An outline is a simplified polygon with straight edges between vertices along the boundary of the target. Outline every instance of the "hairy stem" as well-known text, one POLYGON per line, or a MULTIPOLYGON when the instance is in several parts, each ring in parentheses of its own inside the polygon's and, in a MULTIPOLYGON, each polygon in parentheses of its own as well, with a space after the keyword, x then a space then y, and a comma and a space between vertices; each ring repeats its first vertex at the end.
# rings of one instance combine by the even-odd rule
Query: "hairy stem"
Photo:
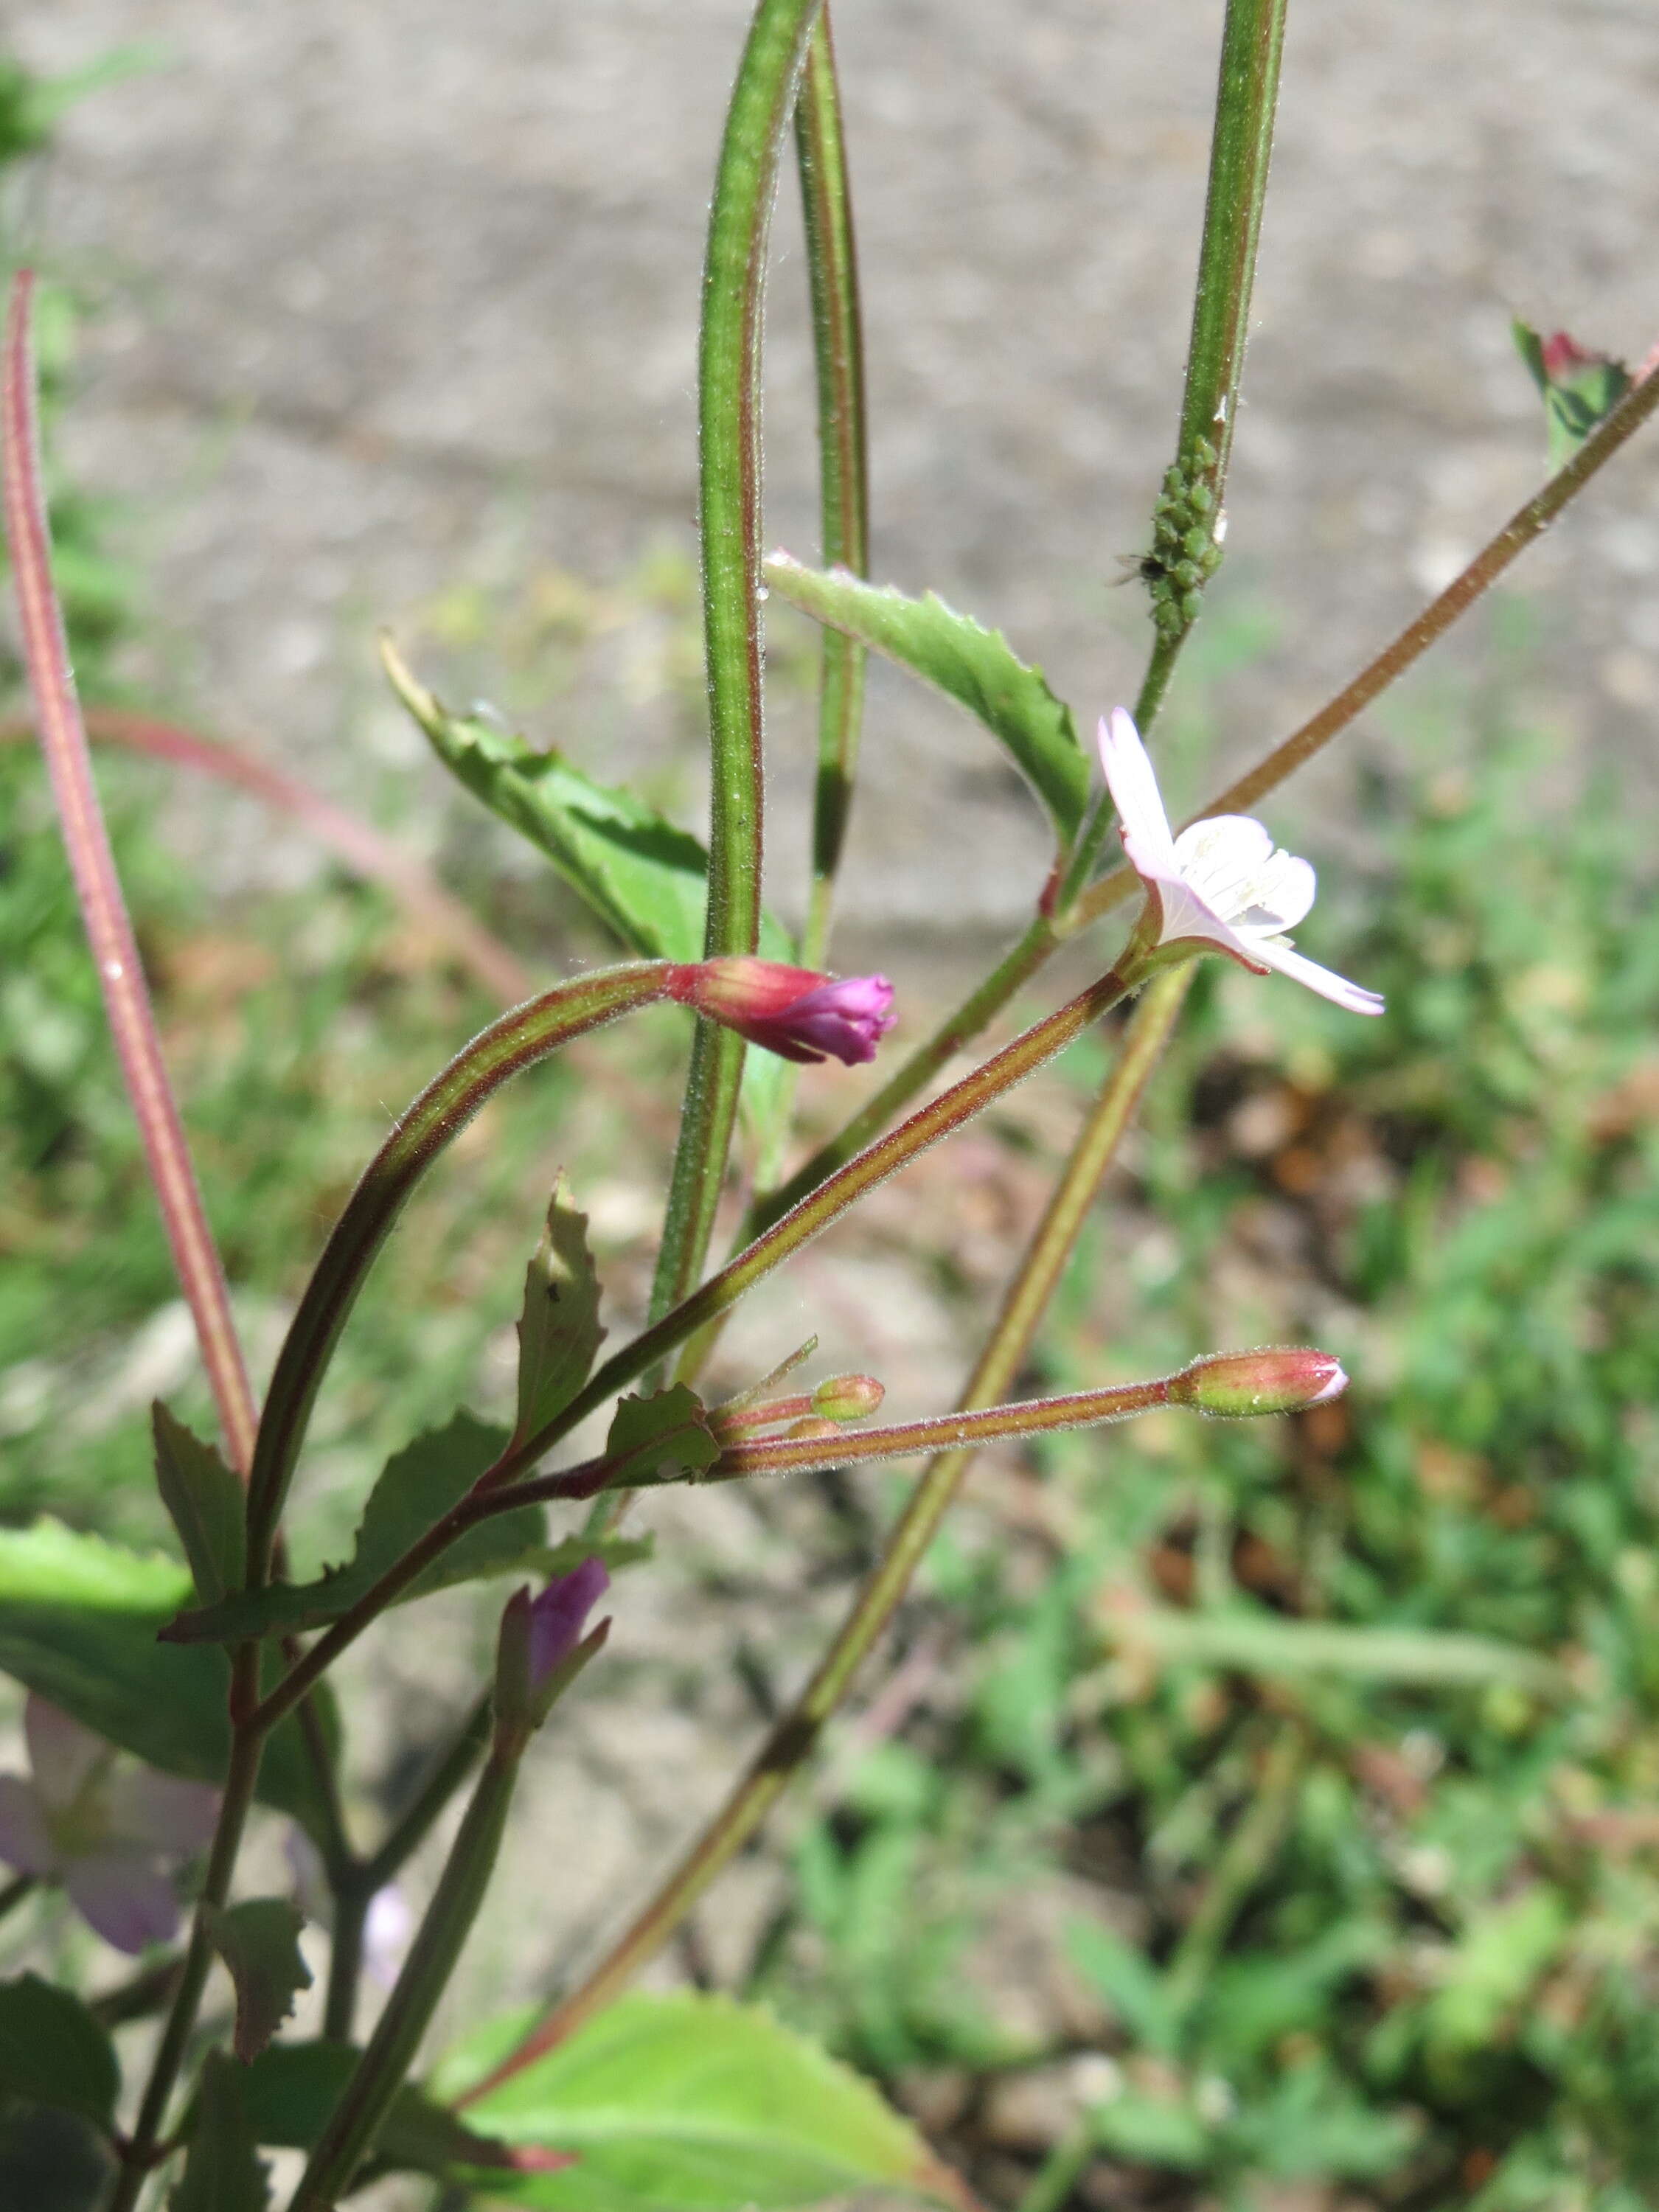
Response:
POLYGON ((393 2098, 407 2074, 481 1904, 496 1860, 518 1774, 519 1757, 497 1749, 485 1765, 434 1894, 387 2004, 314 2149, 292 2200, 290 2212, 326 2212, 337 2203, 371 2148, 393 2098))
POLYGON ((5 346, 3 407, 4 504, 23 650, 41 739, 88 942, 178 1278, 191 1311, 228 1456, 244 1472, 251 1461, 256 1422, 253 1401, 230 1310, 228 1290, 164 1061, 143 973, 96 791, 52 570, 52 550, 41 474, 32 327, 33 274, 24 270, 14 280, 5 346))
MULTIPOLYGON (((840 98, 834 59, 830 10, 825 5, 813 29, 794 116, 814 331, 820 476, 820 563, 866 575, 868 568, 868 465, 863 350, 855 246, 840 98)), ((821 967, 827 953, 835 885, 850 811, 863 707, 866 650, 860 643, 826 626, 822 632, 817 768, 814 799, 810 904, 799 947, 802 965, 821 967)))
MULTIPOLYGON (((761 433, 763 313, 769 223, 781 149, 818 0, 758 0, 728 111, 711 209, 704 277, 699 380, 700 524, 712 777, 706 956, 752 953, 758 944, 762 888, 763 762, 761 433)), ((682 1298, 701 1276, 729 1157, 746 1047, 736 1031, 701 1021, 696 1033, 653 1299, 658 1315, 682 1298)))
MULTIPOLYGON (((109 2203, 108 2212, 131 2212, 155 2160, 168 2107, 193 2027, 213 1954, 207 1930, 208 1912, 225 1904, 258 1778, 264 1738, 260 1729, 244 1721, 234 1732, 215 1833, 177 1982, 133 2130, 124 2145, 109 2203)), ((257 1672, 257 1646, 239 1653, 234 1664, 243 1689, 257 1672)))
MULTIPOLYGON (((578 1988, 556 2004, 472 2095, 478 2095, 524 2068, 606 2005, 658 1950, 758 1826, 808 1756, 873 1644, 892 1616, 970 1462, 971 1451, 957 1447, 939 1455, 921 1477, 879 1559, 804 1692, 773 1729, 742 1779, 636 1919, 578 1988)), ((1176 1019, 1190 979, 1190 966, 1167 971, 1149 987, 1129 1025, 1119 1057, 1084 1126, 1057 1189, 1011 1285, 1000 1316, 963 1395, 964 1410, 994 1403, 1016 1379, 1099 1188, 1176 1019)))

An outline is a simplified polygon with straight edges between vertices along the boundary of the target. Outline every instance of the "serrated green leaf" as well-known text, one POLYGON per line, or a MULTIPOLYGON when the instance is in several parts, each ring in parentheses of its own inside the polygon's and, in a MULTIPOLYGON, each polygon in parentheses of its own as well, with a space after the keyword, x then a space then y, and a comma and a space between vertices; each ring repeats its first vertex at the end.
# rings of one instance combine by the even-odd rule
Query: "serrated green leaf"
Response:
MULTIPOLYGON (((341 2042, 315 2040, 270 2046, 246 2070, 246 2109, 256 2141, 268 2147, 308 2150, 315 2145, 362 2054, 353 2046, 341 2042)), ((439 2174, 457 2165, 484 2169, 501 2155, 488 2137, 407 2083, 398 2091, 377 2138, 373 2165, 378 2172, 404 2170, 439 2174)))
POLYGON ((157 1480, 161 1498, 179 1534, 200 1601, 205 1605, 219 1601, 242 1583, 245 1556, 245 1498, 240 1483, 215 1448, 199 1439, 157 1401, 152 1409, 157 1480))
POLYGON ((245 2069, 221 2051, 210 2051, 204 2063, 199 2087, 192 2106, 189 2147, 182 2175, 168 2199, 169 2212, 264 2212, 270 2203, 270 2177, 267 2165, 257 2156, 257 2142, 247 2110, 245 2069))
MULTIPOLYGON (((0 1670, 65 1711, 97 1734, 167 1772, 208 1782, 222 1781, 230 1741, 228 1719, 228 1659, 222 1650, 183 1649, 157 1641, 160 1630, 191 1599, 192 1583, 186 1568, 158 1554, 141 1555, 45 1518, 26 1529, 0 1529, 0 1670)), ((261 1800, 296 1818, 317 1838, 329 1834, 326 1812, 297 1723, 291 1717, 273 1731, 261 1765, 258 1791, 261 1800)), ((317 1704, 328 1734, 337 1733, 332 1703, 325 1691, 317 1704)))
POLYGON ((119 2069, 110 2035, 76 1996, 29 1972, 0 1984, 0 2093, 74 2113, 103 2128, 110 2126, 119 2087, 119 2069))
MULTIPOLYGON (((594 781, 556 749, 539 752, 522 738, 483 720, 452 714, 410 674, 394 651, 383 645, 383 660, 398 694, 446 766, 487 806, 538 848, 629 950, 644 957, 690 962, 703 957, 708 858, 702 843, 624 791, 594 781)), ((791 958, 789 935, 768 916, 763 921, 761 951, 775 959, 791 958)))
MULTIPOLYGON (((576 2164, 554 2172, 487 2178, 489 2194, 499 2201, 565 2212, 784 2212, 855 2190, 878 2186, 957 2207, 969 2200, 909 2123, 887 2106, 871 2085, 763 2009, 689 1990, 665 1996, 626 1996, 575 2035, 466 2108, 469 2121, 510 2144, 578 2154, 576 2164)), ((453 2059, 442 2070, 447 2095, 465 2086, 453 2059)))
POLYGON ((515 1441, 536 1435, 568 1404, 585 1382, 605 1333, 598 1318, 600 1287, 587 1240, 587 1217, 572 1206, 563 1173, 559 1174, 550 1203, 545 1229, 527 1269, 522 1313, 518 1327, 520 1346, 515 1441))
POLYGON ((613 1486, 676 1481, 704 1471, 719 1455, 720 1445, 708 1427, 703 1403, 686 1384, 678 1383, 649 1396, 625 1396, 617 1405, 606 1439, 605 1457, 628 1458, 631 1464, 614 1479, 613 1486))
MULTIPOLYGON (((307 1584, 277 1583, 258 1593, 237 1593, 219 1605, 185 1612, 167 1627, 168 1639, 182 1643, 229 1642, 320 1627, 338 1618, 459 1500, 501 1453, 507 1432, 463 1413, 393 1455, 369 1494, 351 1559, 307 1584)), ((399 1595, 401 1603, 467 1580, 507 1572, 538 1557, 544 1547, 545 1517, 542 1507, 532 1505, 491 1516, 469 1530, 399 1595)))
POLYGON ((800 611, 893 659, 962 705, 994 735, 1033 787, 1050 817, 1060 847, 1070 847, 1089 802, 1091 769, 1079 742, 1071 709, 1049 690, 1040 669, 1020 661, 1002 635, 960 614, 931 592, 918 600, 890 587, 874 586, 845 569, 815 570, 779 552, 766 561, 765 573, 769 587, 800 611))
POLYGON ((209 1939, 230 1974, 235 1990, 236 2012, 234 2044, 236 2057, 247 2064, 264 2048, 283 2022, 291 2015, 298 1993, 311 1985, 312 1975, 297 1948, 304 1917, 294 1903, 283 1899, 258 1899, 223 1908, 203 1907, 209 1939))

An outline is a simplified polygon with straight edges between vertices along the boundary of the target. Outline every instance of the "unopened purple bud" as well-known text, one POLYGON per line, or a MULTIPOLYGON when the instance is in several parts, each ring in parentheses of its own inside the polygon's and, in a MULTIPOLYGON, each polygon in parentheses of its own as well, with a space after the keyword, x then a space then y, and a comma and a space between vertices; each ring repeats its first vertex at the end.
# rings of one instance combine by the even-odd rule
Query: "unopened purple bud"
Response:
POLYGON ((556 1578, 531 1602, 528 1644, 529 1679, 532 1692, 540 1690, 581 1639, 588 1614, 609 1586, 609 1573, 600 1559, 590 1557, 565 1576, 556 1578))
POLYGON ((748 956, 733 956, 670 967, 666 981, 667 995, 787 1060, 811 1064, 831 1056, 849 1066, 873 1060, 879 1039, 893 1024, 891 984, 882 975, 835 979, 817 971, 748 956))
POLYGON ((828 1377, 815 1388, 811 1401, 814 1411, 836 1423, 847 1423, 866 1419, 878 1410, 884 1398, 884 1386, 874 1377, 856 1374, 828 1377))
POLYGON ((1168 1382, 1169 1401, 1213 1416, 1240 1417, 1302 1411, 1335 1398, 1347 1388, 1348 1377, 1334 1356, 1312 1348, 1264 1348, 1249 1352, 1217 1354, 1194 1361, 1168 1382))

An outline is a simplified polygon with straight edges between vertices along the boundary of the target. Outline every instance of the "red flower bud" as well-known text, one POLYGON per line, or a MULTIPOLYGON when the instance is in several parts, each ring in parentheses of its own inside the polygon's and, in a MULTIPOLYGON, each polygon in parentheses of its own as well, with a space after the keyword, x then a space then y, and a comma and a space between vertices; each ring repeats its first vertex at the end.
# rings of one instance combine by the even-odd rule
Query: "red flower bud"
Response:
POLYGON ((1349 1381, 1339 1361, 1329 1353, 1310 1348, 1265 1348, 1244 1352, 1215 1354, 1194 1361, 1169 1381, 1169 1401, 1212 1416, 1237 1417, 1301 1411, 1339 1396, 1349 1381))
POLYGON ((790 1060, 811 1064, 832 1056, 849 1065, 873 1060, 878 1039, 892 1024, 892 987, 883 975, 835 979, 818 972, 745 955, 671 966, 665 981, 668 996, 738 1032, 749 1040, 790 1060))

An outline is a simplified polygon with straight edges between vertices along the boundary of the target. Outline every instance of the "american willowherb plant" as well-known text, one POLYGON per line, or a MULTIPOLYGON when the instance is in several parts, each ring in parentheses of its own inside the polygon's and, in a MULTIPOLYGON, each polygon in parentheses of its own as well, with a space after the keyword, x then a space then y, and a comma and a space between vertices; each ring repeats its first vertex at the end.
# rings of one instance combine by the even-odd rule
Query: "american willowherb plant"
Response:
MULTIPOLYGON (((21 2107, 67 2114, 104 2165, 64 2154, 38 2202, 252 2212, 273 2202, 270 2149, 295 2153, 294 2212, 319 2212, 390 2171, 428 2177, 440 2200, 647 2212, 804 2205, 867 2185, 961 2206, 969 2190, 872 2088, 763 2013, 714 1996, 623 1993, 799 1771, 903 1594, 979 1443, 1178 1408, 1230 1419, 1305 1409, 1345 1388, 1338 1360, 1313 1347, 1201 1352, 1175 1375, 1036 1401, 1006 1402, 1204 954, 1298 982, 1364 1017, 1382 1002, 1291 945, 1314 903, 1314 872, 1243 812, 1342 730, 1488 586, 1659 404, 1659 378, 1625 376, 1564 337, 1522 343, 1545 392, 1557 471, 1449 587, 1340 693, 1176 833, 1145 744, 1223 552, 1228 470, 1274 117, 1285 0, 1228 0, 1189 356, 1173 456, 1149 521, 1150 655, 1134 705, 1101 718, 1098 776, 1068 708, 998 635, 949 608, 868 582, 866 431, 848 178, 827 9, 816 0, 758 0, 730 106, 709 221, 700 359, 701 517, 713 799, 708 848, 567 760, 445 708, 386 643, 390 680, 445 763, 582 894, 629 957, 518 1004, 462 1048, 396 1122, 325 1239, 259 1406, 254 1402, 102 825, 57 604, 37 453, 29 276, 15 283, 4 362, 5 508, 25 661, 92 951, 222 1430, 216 1445, 155 1409, 155 1478, 180 1542, 178 1566, 45 1523, 0 1546, 0 1664, 25 1687, 32 1776, 0 1778, 0 1852, 16 1870, 0 1911, 42 1884, 143 1968, 129 1988, 94 2003, 34 1973, 0 1984, 0 2087, 21 2107), (605 1649, 604 1592, 636 1549, 619 1524, 641 1492, 927 1455, 927 1466, 841 1630, 723 1805, 604 1959, 532 2016, 486 2025, 434 2064, 425 2033, 488 1891, 526 1746, 605 1649), (314 1401, 362 1283, 410 1194, 476 1110, 509 1079, 593 1029, 666 1000, 690 1010, 690 1067, 648 1324, 601 1360, 600 1287, 574 1196, 556 1188, 524 1285, 515 1419, 507 1431, 462 1413, 395 1455, 367 1500, 352 1558, 310 1583, 286 1571, 283 1522, 314 1401), (719 1404, 697 1387, 725 1317, 809 1238, 1133 997, 1114 1059, 955 1407, 902 1425, 876 1425, 881 1385, 859 1372, 799 1382, 811 1344, 719 1404), (832 1139, 787 1171, 794 1063, 887 1056, 893 994, 884 978, 828 973, 836 879, 853 806, 866 653, 873 647, 957 701, 1021 769, 1054 828, 1054 858, 1020 940, 832 1139), (349 1833, 340 1808, 349 1737, 329 1669, 389 1607, 491 1576, 514 1580, 477 1708, 399 1820, 372 1839, 349 1833), (806 219, 823 470, 820 565, 763 555, 759 409, 769 214, 792 129, 806 219), (823 625, 817 808, 798 939, 763 911, 763 607, 769 589, 823 625), (331 1936, 322 2036, 282 2033, 304 1984, 299 1907, 238 1879, 245 1827, 260 1802, 293 1823, 331 1936), (365 2040, 360 1984, 401 1868, 460 1793, 470 1792, 441 1875, 365 2040), (1089 931, 1101 945, 1097 979, 944 1090, 930 1087, 1060 948, 1089 931), (708 1265, 719 1206, 736 1183, 748 1198, 732 1256, 708 1265), (222 1968, 234 1993, 234 2023, 218 2038, 199 2024, 210 1978, 222 1968), (578 1425, 609 1413, 602 1444, 573 1457, 578 1425), (1112 908, 1138 897, 1136 917, 1110 941, 1112 908), (181 1942, 179 1885, 198 1870, 181 1942)), ((1058 2205, 1091 2153, 1087 2134, 1059 2151, 1030 2201, 1058 2205)))

